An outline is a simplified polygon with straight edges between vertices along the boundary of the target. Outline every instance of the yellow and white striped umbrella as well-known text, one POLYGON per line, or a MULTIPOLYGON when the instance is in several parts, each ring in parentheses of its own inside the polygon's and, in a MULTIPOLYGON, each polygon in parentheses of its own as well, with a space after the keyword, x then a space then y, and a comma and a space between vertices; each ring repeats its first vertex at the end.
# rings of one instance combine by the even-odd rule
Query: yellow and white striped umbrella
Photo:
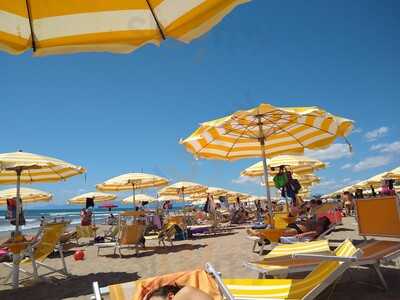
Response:
POLYGON ((382 177, 384 180, 387 179, 400 180, 400 167, 398 167, 394 169, 385 173, 382 177))
MULTIPOLYGON (((24 204, 31 203, 42 202, 46 202, 51 200, 52 199, 52 195, 51 193, 35 189, 27 188, 22 187, 20 190, 20 197, 24 204)), ((1 190, 0 193, 0 205, 6 205, 7 203, 7 199, 8 199, 16 197, 17 192, 16 188, 11 188, 9 189, 1 190)))
POLYGON ((87 198, 92 198, 94 201, 94 203, 98 203, 116 200, 117 196, 113 194, 104 193, 100 192, 88 192, 90 193, 86 193, 79 195, 78 195, 68 200, 69 205, 70 204, 79 204, 81 205, 86 203, 87 198))
MULTIPOLYGON (((181 201, 182 199, 183 198, 179 195, 161 195, 156 199, 159 201, 181 201)), ((185 197, 185 201, 192 201, 195 200, 190 197, 185 197)))
POLYGON ((73 165, 64 161, 49 157, 20 151, 21 152, 6 153, 0 154, 0 184, 15 184, 17 181, 17 170, 21 170, 20 181, 22 184, 38 182, 56 182, 65 180, 70 177, 75 175, 82 174, 86 172, 83 167, 73 165))
POLYGON ((181 196, 183 201, 184 199, 185 201, 185 195, 191 195, 195 194, 204 193, 207 189, 207 187, 198 183, 181 181, 165 187, 159 191, 159 195, 162 196, 181 196))
POLYGON ((209 195, 212 195, 213 197, 217 197, 225 195, 228 193, 228 190, 222 188, 214 187, 208 187, 206 191, 202 193, 198 193, 194 194, 191 195, 191 198, 196 199, 205 198, 209 195))
POLYGON ((149 195, 143 194, 138 194, 136 195, 135 196, 135 200, 133 196, 134 195, 125 198, 121 201, 125 204, 134 203, 134 201, 141 202, 148 202, 148 203, 157 201, 157 199, 149 195))
POLYGON ((246 193, 244 193, 233 191, 228 191, 228 193, 226 195, 229 203, 233 203, 237 201, 238 198, 241 202, 242 201, 251 197, 252 196, 246 193))
MULTIPOLYGON (((269 167, 268 172, 272 175, 276 175, 279 171, 279 167, 282 166, 288 167, 289 170, 297 174, 310 174, 318 170, 325 168, 326 164, 319 160, 299 155, 279 155, 267 160, 267 163, 269 167)), ((242 176, 251 176, 249 177, 264 176, 263 162, 261 161, 247 168, 243 171, 241 173, 242 176)))
POLYGON ((155 188, 163 186, 169 183, 168 179, 156 175, 144 173, 128 173, 110 179, 100 184, 96 185, 96 188, 101 191, 123 191, 132 190, 133 202, 134 206, 136 206, 135 199, 135 194, 137 189, 155 188))
POLYGON ((135 190, 139 189, 154 188, 163 186, 168 184, 168 179, 155 175, 143 173, 127 173, 110 179, 100 184, 96 185, 96 188, 101 191, 125 191, 135 189, 135 190))
MULTIPOLYGON (((236 112, 228 116, 202 124, 193 134, 181 142, 187 150, 197 157, 201 158, 227 160, 235 160, 245 158, 262 157, 265 181, 268 182, 267 165, 266 158, 284 154, 303 154, 305 149, 321 149, 326 148, 334 142, 337 137, 344 137, 350 133, 354 123, 350 120, 335 116, 317 107, 276 107, 264 103, 252 109, 236 112)), ((267 193, 269 213, 272 217, 272 206, 269 188, 267 183, 267 193)))
POLYGON ((204 34, 217 24, 238 5, 248 2, 249 0, 108 0, 73 1, 68 0, 0 0, 0 49, 13 54, 21 53, 33 47, 36 55, 58 54, 93 51, 107 51, 117 53, 127 53, 149 43, 159 45, 161 41, 167 38, 171 38, 187 43, 204 34))

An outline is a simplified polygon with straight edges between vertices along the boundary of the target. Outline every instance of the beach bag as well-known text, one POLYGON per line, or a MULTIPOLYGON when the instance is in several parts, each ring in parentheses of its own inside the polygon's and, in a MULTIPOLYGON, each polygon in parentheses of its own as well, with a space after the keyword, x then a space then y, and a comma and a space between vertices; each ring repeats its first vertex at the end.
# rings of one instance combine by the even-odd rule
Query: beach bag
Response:
POLYGON ((295 194, 299 194, 298 193, 302 187, 297 179, 290 179, 288 183, 295 194))
POLYGON ((283 173, 278 173, 278 174, 274 176, 273 180, 276 188, 280 189, 286 186, 288 182, 288 178, 286 173, 282 172, 283 173))

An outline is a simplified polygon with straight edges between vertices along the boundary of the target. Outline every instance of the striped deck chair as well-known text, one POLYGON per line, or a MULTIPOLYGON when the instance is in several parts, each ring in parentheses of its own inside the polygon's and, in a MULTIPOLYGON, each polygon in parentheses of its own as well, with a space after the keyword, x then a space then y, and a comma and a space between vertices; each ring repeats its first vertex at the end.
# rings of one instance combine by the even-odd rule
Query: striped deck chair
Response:
POLYGON ((142 246, 142 242, 144 237, 145 225, 136 223, 134 224, 126 225, 121 225, 121 229, 118 235, 117 241, 113 242, 95 244, 95 247, 97 247, 97 255, 99 255, 101 249, 108 248, 114 248, 114 256, 118 250, 120 259, 122 255, 121 249, 135 249, 136 256, 139 252, 139 250, 142 246))
MULTIPOLYGON (((360 200, 356 200, 357 217, 360 235, 364 236, 387 237, 396 237, 400 238, 400 216, 398 208, 399 204, 397 198, 393 197, 387 197, 385 198, 375 198, 360 200)), ((289 257, 285 251, 286 249, 290 251, 290 247, 298 245, 316 243, 312 242, 309 243, 300 243, 282 246, 278 246, 260 261, 248 263, 245 266, 260 273, 259 278, 270 276, 286 277, 290 274, 313 270, 319 262, 317 260, 301 259, 296 259, 289 257), (276 252, 272 252, 276 249, 281 249, 284 251, 276 252)), ((363 253, 354 265, 365 266, 375 271, 383 287, 387 290, 388 288, 387 284, 380 269, 380 265, 389 263, 400 256, 400 241, 378 240, 367 240, 358 246, 363 253)), ((298 252, 293 247, 293 253, 298 252)))
POLYGON ((291 257, 295 254, 303 253, 324 254, 328 255, 332 253, 330 249, 328 240, 322 240, 318 241, 304 242, 292 244, 282 244, 275 247, 266 255, 261 260, 245 263, 244 266, 252 270, 259 272, 259 278, 263 278, 268 276, 286 277, 289 273, 307 271, 312 270, 318 262, 304 258, 295 260, 291 257), (306 261, 309 265, 304 265, 306 261))
MULTIPOLYGON (((20 261, 20 265, 31 263, 32 265, 33 272, 30 272, 20 267, 20 272, 24 274, 28 277, 32 277, 36 280, 44 276, 55 273, 58 273, 65 276, 69 276, 63 253, 62 244, 59 243, 60 239, 66 228, 68 223, 49 223, 42 226, 36 240, 30 244, 23 255, 26 257, 20 261), (56 249, 59 252, 62 263, 62 269, 56 269, 43 263, 56 249), (43 267, 51 271, 39 276, 38 271, 39 267, 43 267)), ((6 267, 13 268, 13 265, 9 263, 3 263, 6 267)), ((5 281, 7 282, 12 274, 10 274, 5 281)))
POLYGON ((324 259, 324 262, 320 263, 314 270, 303 279, 222 279, 212 266, 208 264, 206 267, 208 272, 212 274, 220 288, 222 294, 229 300, 244 300, 299 299, 314 299, 323 291, 343 274, 352 262, 356 261, 361 253, 361 250, 357 249, 349 240, 345 240, 335 251, 333 256, 329 256, 314 254, 296 254, 300 257, 312 259, 324 259))

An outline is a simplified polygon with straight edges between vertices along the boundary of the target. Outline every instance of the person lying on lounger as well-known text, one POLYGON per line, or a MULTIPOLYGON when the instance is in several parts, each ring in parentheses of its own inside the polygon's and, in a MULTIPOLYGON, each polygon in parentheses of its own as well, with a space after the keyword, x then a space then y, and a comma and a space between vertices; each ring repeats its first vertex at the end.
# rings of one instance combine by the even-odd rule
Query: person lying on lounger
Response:
POLYGON ((213 300, 209 295, 198 289, 189 286, 167 285, 159 288, 151 292, 146 296, 145 300, 213 300))

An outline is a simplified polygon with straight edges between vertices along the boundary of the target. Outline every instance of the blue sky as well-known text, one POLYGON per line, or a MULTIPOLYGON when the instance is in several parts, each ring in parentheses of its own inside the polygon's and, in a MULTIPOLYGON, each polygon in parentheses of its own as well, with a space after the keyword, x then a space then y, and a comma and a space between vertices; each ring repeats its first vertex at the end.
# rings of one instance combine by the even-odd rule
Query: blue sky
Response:
POLYGON ((341 140, 329 150, 313 154, 329 162, 331 167, 317 174, 323 178, 322 183, 314 188, 314 192, 328 192, 352 182, 366 178, 399 165, 400 141, 398 115, 400 108, 400 41, 398 34, 400 27, 400 2, 395 0, 377 1, 325 1, 315 0, 301 1, 256 0, 239 7, 209 33, 188 45, 167 40, 161 47, 147 46, 129 55, 87 54, 33 58, 29 53, 21 56, 0 55, 1 118, 2 122, 0 152, 9 152, 17 149, 56 157, 88 168, 87 179, 76 177, 62 183, 32 186, 53 192, 56 198, 52 205, 64 204, 65 200, 79 193, 94 190, 94 185, 116 175, 131 171, 155 173, 174 180, 189 180, 257 194, 263 194, 263 188, 253 182, 238 179, 241 170, 257 161, 256 159, 233 162, 209 161, 195 161, 178 142, 197 128, 198 123, 266 102, 280 106, 297 106, 318 105, 333 113, 356 120, 356 131, 349 138, 355 151, 351 154, 346 153, 341 140))

